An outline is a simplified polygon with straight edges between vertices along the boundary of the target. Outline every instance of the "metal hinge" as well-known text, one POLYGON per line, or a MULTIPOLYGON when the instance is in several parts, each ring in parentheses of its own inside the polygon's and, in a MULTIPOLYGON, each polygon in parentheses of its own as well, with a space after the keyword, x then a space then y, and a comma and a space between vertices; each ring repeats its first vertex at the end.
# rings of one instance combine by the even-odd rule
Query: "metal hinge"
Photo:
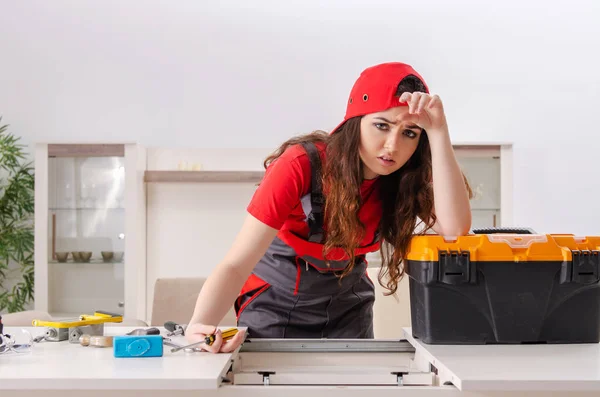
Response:
POLYGON ((397 379, 398 386, 403 386, 403 378, 406 373, 402 372, 392 372, 392 374, 396 375, 397 379))
POLYGON ((262 371, 257 373, 260 375, 262 375, 263 379, 263 385, 265 386, 269 386, 270 384, 270 375, 272 375, 276 373, 274 372, 262 371))

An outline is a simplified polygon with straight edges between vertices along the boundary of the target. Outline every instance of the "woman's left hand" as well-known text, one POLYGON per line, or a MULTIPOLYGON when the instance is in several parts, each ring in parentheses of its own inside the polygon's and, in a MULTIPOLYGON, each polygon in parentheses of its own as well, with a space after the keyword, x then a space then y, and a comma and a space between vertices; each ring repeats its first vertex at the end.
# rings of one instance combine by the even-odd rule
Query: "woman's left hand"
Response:
POLYGON ((409 113, 413 115, 415 123, 429 133, 430 132, 442 130, 447 131, 447 124, 442 102, 438 95, 432 95, 421 92, 410 93, 406 92, 400 96, 399 101, 408 105, 409 113))

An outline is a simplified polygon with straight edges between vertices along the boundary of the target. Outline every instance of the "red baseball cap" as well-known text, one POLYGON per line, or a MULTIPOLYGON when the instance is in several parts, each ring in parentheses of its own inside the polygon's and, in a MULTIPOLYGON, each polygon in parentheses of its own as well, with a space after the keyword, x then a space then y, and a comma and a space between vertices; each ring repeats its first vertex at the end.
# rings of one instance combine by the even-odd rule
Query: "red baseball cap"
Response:
POLYGON ((346 113, 344 119, 330 134, 332 134, 349 119, 355 117, 377 112, 381 112, 397 106, 407 106, 406 103, 401 103, 395 94, 399 83, 407 76, 413 75, 422 81, 426 89, 426 93, 429 93, 429 89, 423 78, 408 64, 397 62, 390 62, 372 66, 364 70, 354 84, 347 102, 346 113))

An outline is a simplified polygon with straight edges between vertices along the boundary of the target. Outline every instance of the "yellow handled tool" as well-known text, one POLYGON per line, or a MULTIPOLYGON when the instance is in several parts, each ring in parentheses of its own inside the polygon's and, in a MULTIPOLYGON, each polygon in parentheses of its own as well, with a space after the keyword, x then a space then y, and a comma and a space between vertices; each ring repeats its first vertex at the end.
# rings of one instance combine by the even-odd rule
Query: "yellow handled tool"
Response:
MULTIPOLYGON (((223 341, 226 341, 232 338, 238 333, 238 329, 236 328, 230 328, 223 331, 222 334, 223 341)), ((209 346, 213 344, 216 338, 216 334, 211 334, 206 336, 204 342, 209 346)))
MULTIPOLYGON (((216 334, 210 334, 205 337, 203 341, 193 343, 185 346, 181 346, 171 349, 171 352, 175 352, 186 349, 189 349, 204 343, 209 346, 213 344, 216 338, 216 334)), ((223 341, 229 340, 235 336, 238 332, 238 328, 230 328, 223 331, 222 334, 223 341)))
POLYGON ((123 321, 122 315, 99 311, 97 311, 92 315, 83 314, 76 319, 57 321, 46 321, 34 319, 32 322, 33 326, 41 326, 57 328, 67 328, 106 323, 112 322, 113 323, 119 323, 123 321))

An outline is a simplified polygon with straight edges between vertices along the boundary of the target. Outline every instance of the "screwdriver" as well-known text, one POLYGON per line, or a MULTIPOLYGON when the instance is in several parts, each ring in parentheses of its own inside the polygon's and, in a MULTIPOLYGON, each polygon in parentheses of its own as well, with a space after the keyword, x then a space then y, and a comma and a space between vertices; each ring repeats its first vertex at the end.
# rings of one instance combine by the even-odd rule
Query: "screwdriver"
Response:
MULTIPOLYGON (((187 345, 171 349, 171 352, 176 352, 180 350, 190 348, 204 343, 209 346, 213 344, 216 338, 216 334, 210 334, 205 337, 204 340, 187 345)), ((230 328, 223 331, 222 334, 223 342, 232 339, 238 332, 238 328, 230 328)))
MULTIPOLYGON (((226 341, 232 338, 238 333, 238 329, 236 328, 230 328, 223 331, 222 334, 223 341, 226 341)), ((216 334, 210 334, 205 337, 204 342, 209 346, 211 346, 214 342, 216 338, 216 334)))

